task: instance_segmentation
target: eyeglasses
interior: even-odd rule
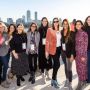
[[[58,23],[60,21],[53,21],[53,23]]]

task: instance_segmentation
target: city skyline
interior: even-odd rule
[[[3,21],[6,21],[9,17],[14,19],[14,21],[19,18],[22,18],[22,15],[24,15],[28,9],[29,10],[31,11],[31,18],[34,19],[34,12],[37,11],[38,13],[38,19],[42,20],[40,19],[45,16],[50,20],[51,20],[55,17],[58,17],[64,19],[64,18],[68,18],[69,20],[73,20],[74,18],[78,19],[82,19],[83,21],[89,14],[90,16],[90,12],[89,10],[90,6],[89,4],[90,0],[51,0],[53,1],[49,0],[42,0],[44,1],[40,0],[36,1],[37,0],[24,0],[26,1],[22,0],[23,1],[19,0],[14,0],[16,1],[10,0],[1,0],[0,5],[0,16]]]

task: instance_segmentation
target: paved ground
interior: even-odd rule
[[[17,87],[16,84],[16,79],[13,79],[12,84],[11,82],[10,88],[6,89],[0,86],[0,90],[57,90],[51,86],[50,83],[50,79],[49,82],[48,80],[46,84],[42,84],[42,82],[41,75],[37,76],[36,79],[36,83],[33,85],[32,86],[30,82],[28,82],[29,75],[28,75],[26,76],[25,77],[25,82],[22,82],[22,83],[21,87]],[[61,66],[58,73],[58,82],[61,84],[60,89],[56,89],[59,90],[68,90],[68,89],[63,87],[65,82],[65,78],[64,67],[62,64]],[[78,78],[77,77],[75,66],[75,62],[73,62],[73,69],[72,67],[73,73],[73,83],[72,84],[73,90],[75,90],[77,83]],[[88,86],[84,89],[82,90],[90,90],[90,85]],[[50,77],[52,73],[52,70],[50,70],[49,74],[50,72]]]

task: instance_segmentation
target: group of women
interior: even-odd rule
[[[90,83],[90,17],[89,15],[86,19],[84,25],[83,22],[81,20],[77,20],[74,26],[75,27],[74,30],[71,30],[70,27],[68,20],[66,19],[63,20],[62,25],[63,29],[61,31],[60,27],[59,20],[58,18],[54,18],[52,22],[52,25],[50,26],[47,18],[45,17],[42,18],[41,22],[41,26],[38,28],[36,23],[32,22],[30,25],[28,30],[27,33],[23,30],[25,29],[23,25],[24,24],[18,24],[17,26],[13,24],[9,25],[8,30],[6,27],[4,24],[5,23],[0,22],[0,84],[4,87],[9,87],[9,83],[10,84],[7,80],[7,76],[8,64],[11,58],[11,73],[14,75],[16,75],[17,81],[16,80],[17,86],[21,86],[21,81],[25,81],[25,80],[23,76],[28,72],[30,73],[30,77],[28,81],[32,83],[30,84],[34,84],[36,80],[35,81],[37,68],[38,66],[40,70],[42,75],[42,81],[45,85],[46,81],[46,75],[49,80],[50,80],[49,74],[49,70],[52,69],[53,69],[52,75],[51,84],[53,87],[58,88],[60,87],[60,83],[59,85],[58,80],[57,74],[60,66],[60,54],[65,67],[65,71],[66,79],[64,87],[68,87],[70,89],[68,90],[73,90],[72,85],[73,75],[72,66],[73,60],[75,60],[76,64],[76,68],[78,76],[78,85],[76,89],[77,90],[82,90],[83,86]]]

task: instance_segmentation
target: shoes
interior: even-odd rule
[[[44,73],[42,73],[42,83],[46,84],[46,79]]]
[[[11,86],[6,82],[8,81],[5,81],[1,83],[1,86],[5,88],[9,88]]]
[[[64,87],[69,87],[70,83],[68,79],[66,79]]]
[[[21,81],[21,76],[18,75],[17,78],[17,86],[21,86],[20,79]]]
[[[51,80],[51,78],[49,76],[49,72],[47,70],[45,73],[45,76],[47,76],[47,80]]]
[[[25,81],[25,80],[21,75],[20,79],[21,81]]]
[[[55,87],[56,89],[60,88],[58,85],[56,80],[51,80],[51,86]]]

